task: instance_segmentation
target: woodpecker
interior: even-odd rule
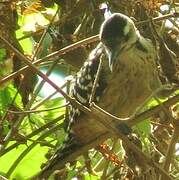
[[[102,23],[100,31],[100,42],[94,50],[90,54],[88,58],[75,77],[71,87],[71,96],[73,97],[82,104],[89,107],[89,101],[93,85],[95,79],[101,56],[104,56],[102,65],[98,80],[94,97],[94,102],[106,111],[116,116],[123,118],[131,116],[136,110],[156,89],[160,88],[161,84],[158,74],[156,59],[156,52],[150,40],[142,37],[131,19],[127,16],[120,13],[114,13]],[[67,156],[73,150],[81,145],[85,145],[105,132],[110,131],[92,117],[82,112],[77,108],[71,105],[70,108],[70,117],[68,123],[67,131],[69,134],[64,146],[58,150],[49,162],[49,164],[44,168],[42,172],[51,169],[58,162],[62,160],[64,156]]]

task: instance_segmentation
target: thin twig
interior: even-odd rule
[[[0,176],[0,180],[8,180],[8,179],[1,175]]]
[[[15,101],[17,96],[18,96],[18,92],[16,92],[12,100],[10,105],[11,105],[13,105]],[[6,112],[2,118],[1,117],[1,122],[5,122],[3,121],[7,118],[8,112],[6,110]],[[10,106],[9,107],[8,109],[10,109]]]
[[[149,122],[154,125],[159,127],[168,129],[169,128],[171,130],[175,129],[171,126],[159,123],[151,121]]]
[[[48,177],[54,170],[62,168],[64,165],[72,159],[74,159],[88,150],[94,147],[95,147],[102,142],[108,138],[111,137],[111,133],[106,133],[100,136],[99,136],[88,144],[83,146],[73,153],[67,157],[62,161],[61,161],[57,164],[56,164],[54,168],[46,172],[42,172],[42,174],[39,174],[40,179],[41,178],[44,177]],[[130,127],[136,124],[137,123],[141,122],[141,121],[150,117],[155,114],[162,109],[160,107],[159,105],[155,107],[154,107],[149,110],[138,115],[131,121],[126,121],[126,124],[130,126]],[[94,118],[97,117],[97,119],[101,119],[108,118],[108,120],[112,118],[114,117],[112,117],[107,115],[102,112],[102,113],[99,112],[95,113],[92,110],[91,114]],[[176,96],[170,99],[163,103],[167,107],[172,105],[179,101],[179,95],[176,95]],[[116,120],[115,118],[114,118],[112,122]],[[96,106],[94,110],[96,112]],[[109,122],[111,121],[108,121],[108,124],[110,124]],[[114,125],[114,123],[111,123],[112,124]],[[110,129],[109,126],[108,129]]]
[[[62,160],[64,161],[59,161],[59,163],[55,165],[52,169],[50,169],[47,171],[43,171],[37,175],[32,179],[36,180],[39,179],[39,180],[44,178],[47,179],[54,170],[63,168],[63,167],[66,163],[71,161],[75,159],[80,155],[85,153],[86,152],[90,149],[97,146],[99,144],[105,140],[110,137],[110,133],[107,133],[107,132],[103,134],[98,137],[87,144],[86,144],[83,146],[79,147],[76,151],[72,153],[64,159]]]
[[[43,131],[48,128],[57,123],[57,122],[62,120],[63,118],[64,120],[64,115],[61,115],[61,116],[49,122],[38,129],[34,131],[25,137],[24,142],[27,142],[25,141],[33,137],[34,136],[35,136]],[[0,156],[2,156],[6,154],[7,153],[21,144],[23,143],[21,142],[17,142],[13,144],[7,147],[7,148],[0,152]]]
[[[68,162],[72,159],[74,159],[78,156],[82,154],[87,151],[87,150],[96,146],[100,143],[107,139],[109,137],[111,137],[111,133],[106,133],[102,135],[102,139],[100,136],[96,139],[92,141],[90,145],[88,144],[79,149],[70,155],[58,164],[56,164],[54,168],[50,170],[39,175],[40,179],[42,177],[47,177],[55,170],[61,168]],[[147,111],[142,113],[133,119],[133,121],[126,121],[126,124],[130,126],[132,126],[141,121],[145,119],[150,117],[156,113],[160,110],[161,110],[159,105]],[[102,123],[103,120],[108,118],[108,119],[108,124],[113,124],[114,125],[113,121],[111,122],[113,123],[109,123],[110,121],[109,119],[112,118],[112,117],[102,113],[98,112],[96,112],[96,106],[94,110],[94,111],[91,112],[91,114],[95,119],[95,117],[99,120],[100,118]],[[178,95],[174,97],[165,102],[164,103],[164,104],[166,107],[176,103],[179,99],[179,95]],[[153,166],[153,162],[149,159],[147,157],[147,161],[150,165],[151,162]],[[164,172],[161,169],[162,173]],[[109,127],[106,129],[110,129]],[[158,170],[158,166],[157,164],[157,168]],[[112,119],[115,120],[117,119]],[[144,158],[145,160],[145,155]],[[94,112],[95,110],[95,114]],[[141,150],[138,152],[140,152]],[[117,130],[118,132],[118,129]]]
[[[59,92],[57,91],[55,91],[55,92],[46,97],[39,102],[33,107],[32,106],[32,110],[34,110],[41,106],[43,103],[44,105],[44,101],[45,102],[51,98],[56,94]],[[67,82],[68,82],[72,80],[73,76],[70,75],[70,76],[65,77],[64,82],[60,87],[62,90],[65,86],[66,88]]]
[[[37,96],[42,88],[46,81],[43,79],[41,81],[35,89],[33,93],[30,101],[33,102],[34,102]],[[58,60],[55,60],[52,65],[48,68],[48,70],[45,74],[45,76],[49,77],[52,72],[56,66],[58,62]]]
[[[83,45],[89,44],[95,42],[99,40],[99,36],[97,35],[93,36],[92,36],[83,40],[77,42],[61,49],[50,54],[44,57],[33,62],[32,61],[32,65],[36,65],[41,63],[45,61],[51,59],[49,58],[53,58],[53,62],[54,60],[54,58],[57,57],[59,58],[59,56],[64,54]],[[13,73],[5,77],[0,80],[0,85],[12,79],[17,76],[23,72],[30,67],[28,66],[26,66]],[[0,39],[2,40],[1,37]],[[29,60],[31,61],[30,58]]]
[[[104,117],[102,113],[100,113],[99,115],[95,108],[95,104],[93,104],[91,108],[92,112],[94,112],[95,115],[98,116],[98,120],[96,117],[96,121],[97,120],[105,126],[111,132],[117,135],[122,141],[126,143],[126,145],[132,149],[140,158],[142,160],[148,164],[152,167],[153,167],[164,177],[165,177],[166,180],[171,180],[171,177],[156,163],[152,161],[152,159],[142,152],[143,151],[132,142],[128,139],[128,137],[124,135],[124,134],[120,132],[118,128],[115,124],[116,123],[110,123],[108,118]]]
[[[171,123],[174,119],[170,112],[168,108],[164,106],[158,97],[155,97],[155,100],[159,103],[157,104],[161,105],[161,110],[163,110],[163,111],[169,119]]]
[[[10,176],[13,172],[17,166],[28,153],[38,144],[38,141],[40,141],[49,136],[49,134],[50,134],[57,130],[61,128],[62,124],[60,124],[56,126],[51,128],[48,132],[44,132],[38,139],[37,137],[37,141],[35,141],[24,150],[18,157],[10,167],[7,173],[6,174],[7,177],[11,177]]]
[[[57,110],[61,108],[63,108],[69,105],[69,103],[67,103],[58,107],[50,108],[49,108],[41,110],[36,110],[22,111],[16,111],[8,110],[6,111],[14,114],[26,114],[39,113],[44,112]]]
[[[140,122],[141,122],[142,118],[144,121],[144,119],[148,119],[150,117],[154,115],[160,111],[161,111],[161,109],[160,105],[158,105],[156,106],[151,108],[147,111],[141,113],[135,117],[133,118],[135,119],[128,119],[126,123],[131,127],[136,124]],[[178,102],[179,100],[179,95],[177,95],[173,97],[164,102],[162,102],[163,106],[168,107],[169,107],[174,104]]]
[[[36,72],[43,78],[48,82],[54,87],[61,92],[62,95],[65,95],[63,96],[75,105],[78,105],[79,106],[81,110],[85,110],[86,113],[91,113],[91,111],[87,108],[83,106],[80,106],[82,105],[75,102],[77,101],[75,101],[71,98],[59,88],[47,78],[44,74],[39,72],[37,68],[36,70],[36,67],[31,64],[28,59],[24,58],[26,59],[24,59],[27,64],[32,67],[35,72]],[[113,127],[114,124],[109,124],[109,123],[107,124],[109,125],[105,124],[107,126],[111,126],[109,127],[112,128],[112,132],[113,131],[119,135],[121,139],[125,140],[127,142],[128,138],[127,140],[125,136],[124,138],[124,135],[119,132],[118,131],[115,126]],[[152,162],[148,159],[146,157],[143,153],[141,156],[150,164],[154,165],[157,169],[167,177],[169,178],[166,173],[162,171],[162,168],[161,170],[159,166]],[[96,109],[93,109],[92,114],[93,115],[97,115],[97,117],[98,117],[101,123],[105,123],[103,122],[107,120],[105,119],[101,120],[101,115],[100,118],[98,113],[98,115],[96,114],[94,110]],[[139,152],[141,153],[137,147],[133,146],[131,142],[129,143],[135,151],[139,153]],[[10,47],[14,50],[11,46],[8,47]],[[17,54],[20,55],[21,58],[21,54]],[[0,37],[1,39],[3,38],[1,37]]]
[[[146,99],[146,101],[145,99],[143,103],[142,101],[142,103],[135,111],[131,116],[131,118],[135,117],[138,112],[140,112],[145,106],[149,101],[150,100],[153,98],[157,97],[157,93],[158,94],[165,90],[171,90],[171,85],[167,84],[163,85],[152,92]]]
[[[156,22],[164,20],[169,18],[176,17],[176,18],[179,17],[179,13],[175,13],[177,12],[168,14],[158,17],[156,17],[152,18],[152,22],[153,20],[155,22],[156,20]],[[136,25],[140,25],[145,23],[149,23],[151,20],[149,19],[146,20],[137,22],[136,21]]]
[[[140,156],[142,160],[150,165],[155,167],[161,174],[165,176],[166,180],[171,179],[167,173],[162,169],[160,168],[158,164],[154,162],[147,156],[137,147],[123,134],[122,134],[116,126],[115,123],[109,123],[108,119],[106,119],[110,117],[107,117],[102,113],[97,112],[94,104],[93,103],[92,110],[92,114],[94,115],[93,117],[97,116],[96,120],[97,120],[103,124],[110,132],[115,133],[112,135],[117,135],[118,136],[129,146]],[[87,145],[83,146],[76,151],[72,153],[68,156],[63,159],[64,160],[59,161],[59,163],[55,164],[53,168],[46,171],[42,171],[38,178],[46,178],[46,180],[49,176],[54,170],[62,168],[66,163],[80,155],[82,153],[86,152],[89,148],[94,147],[95,147],[94,142],[90,145],[94,145],[93,146],[91,146]],[[111,135],[106,133],[101,136],[107,137],[108,134],[110,138],[111,136]],[[99,139],[101,143],[101,140],[99,136],[95,142]]]
[[[5,148],[8,143],[10,139],[13,134],[13,133],[20,125],[23,119],[23,118],[27,115],[23,113],[16,121],[8,133],[5,137],[3,141],[4,141],[2,146],[1,144],[0,146],[0,155],[3,151],[4,153]],[[25,108],[25,112],[26,110],[28,111],[30,109],[31,105],[35,98],[38,92],[37,90],[33,95],[33,96],[26,106]],[[54,62],[50,70],[48,71],[50,72],[58,61],[54,61]],[[48,72],[47,73],[48,75]]]
[[[162,21],[162,20],[174,17],[178,18],[177,17],[179,16],[178,13],[172,13],[168,14],[158,17],[153,18],[154,21]],[[47,27],[43,27],[45,28],[40,29],[35,32],[30,33],[19,38],[18,41],[20,41],[26,38],[28,38],[34,35],[39,34],[39,33],[44,31]],[[62,19],[58,22],[54,22],[53,26],[54,25],[58,25],[63,23],[64,22],[65,22],[66,17]],[[140,21],[135,24],[141,25],[149,22],[149,20],[143,20],[145,21]],[[75,18],[74,16],[73,18]]]
[[[70,21],[78,17],[80,15],[77,15],[73,16],[75,15],[71,16],[71,15],[73,8],[70,12],[66,13],[65,14],[63,17],[59,17],[61,18],[57,21],[53,22],[53,25],[60,25],[61,26],[68,21]],[[26,38],[28,38],[32,36],[40,33],[44,31],[47,27],[41,27],[41,29],[40,29],[35,32],[30,33],[19,38],[18,41],[22,40]]]
[[[106,179],[107,175],[107,171],[111,161],[113,164],[114,162],[109,160],[108,158],[107,161],[103,162],[103,166],[104,166],[103,170],[103,174],[101,175],[101,179]],[[109,153],[111,153],[108,155],[110,155],[114,154],[113,152],[118,141],[119,140],[115,138],[115,140],[113,137],[114,141],[112,147]],[[117,157],[117,161],[121,163],[120,164],[118,163],[115,164],[116,168],[117,166],[119,169],[122,164],[122,160],[119,160],[117,156],[115,153],[115,158],[116,157]]]
[[[178,123],[174,124],[174,131],[169,145],[167,151],[164,166],[163,164],[163,169],[167,172],[169,171],[170,165],[174,156],[175,150],[175,146],[179,139],[179,123],[177,121],[179,120],[174,120]],[[162,174],[160,177],[160,180],[163,180],[164,178],[164,177]]]
[[[41,46],[44,40],[47,33],[54,22],[55,19],[58,14],[60,9],[58,5],[58,8],[55,14],[48,25],[47,28],[45,28],[43,33],[38,44],[37,49],[36,47],[32,60],[32,63],[39,52],[41,48]]]
[[[34,72],[35,73],[36,73],[43,79],[47,82],[55,89],[64,96],[67,100],[71,102],[71,104],[72,104],[77,107],[81,110],[87,113],[90,113],[90,110],[86,107],[82,105],[77,101],[73,98],[72,98],[69,96],[60,88],[52,81],[43,73],[33,64],[31,63],[30,59],[25,56],[14,47],[5,39],[1,36],[0,35],[0,40],[3,41],[3,42],[7,47],[8,48],[12,50],[14,52],[15,52],[18,57],[31,68]]]
[[[99,34],[92,36],[83,40],[77,42],[73,44],[63,48],[60,50],[50,54],[45,57],[34,62],[31,64],[38,64],[47,60],[53,57],[58,56],[59,56],[72,50],[81,46],[82,45],[89,44],[95,42],[99,40]],[[0,80],[0,84],[8,81],[15,77],[30,67],[26,66],[13,73],[12,74],[7,76]],[[179,15],[178,13],[170,13],[172,14],[167,14],[160,17],[156,17],[151,20],[155,21],[160,21],[169,18],[174,17],[178,17]],[[136,22],[136,25],[141,25],[141,24],[150,22],[150,19],[142,21],[139,22]],[[39,30],[42,31],[43,31],[43,29]],[[21,40],[21,37],[20,39],[18,40]],[[29,35],[28,36],[29,38]],[[22,38],[23,39],[23,36]]]

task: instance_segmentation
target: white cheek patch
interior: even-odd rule
[[[129,38],[127,41],[127,42],[129,45],[133,43],[135,43],[135,42],[140,35],[132,20],[130,18],[127,22],[126,26],[125,26],[123,31],[125,36],[127,36],[128,34]]]
[[[130,27],[130,25],[128,21],[127,23],[123,30],[125,36],[126,35],[129,33]]]

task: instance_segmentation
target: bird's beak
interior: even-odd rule
[[[112,71],[113,71],[116,60],[118,58],[119,52],[115,50],[113,50],[109,52],[109,67],[112,73]]]

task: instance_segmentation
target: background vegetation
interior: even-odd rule
[[[163,99],[151,98],[149,102],[143,108],[144,114],[142,122],[132,127],[134,131],[139,137],[134,143],[139,146],[142,144],[144,152],[155,162],[160,163],[165,173],[169,173],[174,179],[179,179],[179,149],[178,138],[179,134],[178,109],[178,66],[179,48],[178,43],[179,39],[178,13],[179,5],[179,1],[155,0],[145,0],[141,1],[129,0],[111,0],[107,1],[101,0],[93,0],[89,1],[81,0],[35,0],[31,1],[27,0],[2,0],[0,3],[0,172],[1,178],[18,179],[29,179],[39,171],[42,164],[46,161],[57,146],[61,145],[64,139],[65,135],[63,128],[63,122],[66,111],[67,101],[59,92],[58,88],[54,89],[49,85],[54,83],[59,87],[67,92],[69,85],[71,79],[69,75],[74,75],[86,59],[90,51],[94,48],[98,41],[98,35],[100,26],[104,19],[104,14],[110,9],[111,12],[120,12],[132,17],[136,25],[143,36],[152,40],[158,51],[159,61],[161,69],[163,83],[170,85],[174,92]],[[121,146],[120,141],[118,138],[110,140],[110,139],[100,146],[103,156],[99,152],[92,149],[87,157],[84,158],[80,157],[74,166],[67,165],[63,174],[57,174],[56,179],[60,176],[64,179],[71,179],[76,176],[79,179],[143,179],[136,175],[141,167],[144,167],[139,156],[125,152]],[[141,170],[150,179],[158,179],[159,171],[154,168],[150,174]],[[48,77],[53,81],[48,83],[44,83],[48,81]]]

